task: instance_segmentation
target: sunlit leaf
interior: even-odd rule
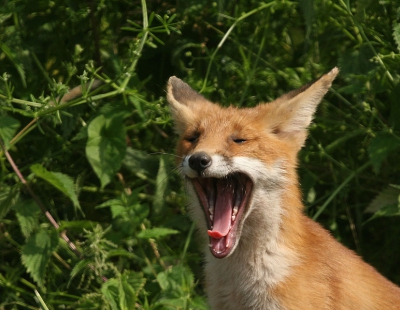
[[[161,156],[160,159],[159,164],[159,168],[156,179],[156,189],[154,197],[153,204],[154,210],[156,214],[160,214],[165,203],[165,195],[168,184],[168,177],[166,165],[166,161],[164,156]]]
[[[139,238],[146,239],[155,238],[153,239],[158,239],[158,238],[173,234],[177,234],[180,232],[178,231],[173,229],[167,228],[157,227],[155,228],[143,230],[142,231],[138,233],[137,237]]]

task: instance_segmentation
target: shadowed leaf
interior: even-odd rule
[[[114,174],[118,171],[125,156],[126,150],[126,144],[125,139],[126,131],[123,123],[123,119],[121,116],[107,117],[104,115],[100,115],[91,121],[88,127],[88,139],[86,147],[86,155],[88,160],[101,183],[101,187],[104,188],[111,180]]]
[[[44,277],[46,272],[46,268],[49,260],[52,254],[57,248],[59,240],[57,231],[53,230],[40,230],[39,232],[29,237],[26,243],[21,250],[22,253],[21,258],[23,263],[27,270],[38,285],[43,289],[45,289],[44,284]]]
[[[53,172],[49,171],[40,164],[35,164],[31,166],[31,171],[38,177],[44,180],[56,188],[68,197],[73,203],[74,207],[80,211],[83,215],[78,199],[75,186],[72,178],[65,174],[57,172]]]

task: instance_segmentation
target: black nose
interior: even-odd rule
[[[203,152],[197,152],[190,156],[189,161],[189,165],[191,169],[195,170],[198,174],[200,176],[203,171],[212,164],[212,159],[207,153]]]

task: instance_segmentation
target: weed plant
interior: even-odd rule
[[[6,0],[0,10],[0,309],[207,309],[201,274],[202,257],[196,243],[194,227],[186,217],[185,205],[187,201],[175,169],[174,146],[175,140],[165,98],[165,85],[169,76],[176,74],[213,101],[244,107],[271,100],[320,76],[335,66],[340,66],[340,75],[318,110],[307,144],[301,152],[299,170],[307,213],[328,228],[336,238],[357,252],[392,281],[400,284],[400,75],[400,8],[397,1],[341,0],[206,1],[202,0],[173,1],[151,0],[52,1]]]

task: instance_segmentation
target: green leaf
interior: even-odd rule
[[[112,309],[116,309],[127,310],[133,309],[136,302],[136,298],[139,293],[143,287],[146,281],[141,274],[127,271],[123,274],[117,278],[110,279],[102,285],[101,291],[106,299],[109,303]]]
[[[389,153],[399,148],[400,148],[400,140],[391,134],[392,133],[384,132],[382,133],[378,133],[374,139],[371,142],[368,148],[368,152],[375,172],[379,174],[380,167],[382,163],[387,157]]]
[[[86,230],[91,229],[97,225],[98,223],[91,221],[85,220],[75,221],[71,220],[73,221],[60,221],[60,226],[57,230],[62,231],[66,229],[81,229],[79,230],[88,229]]]
[[[20,61],[17,56],[17,55],[14,54],[11,48],[4,44],[3,45],[0,41],[0,50],[2,50],[4,54],[8,57],[11,62],[12,62],[20,76],[21,82],[24,88],[26,88],[27,84],[26,83],[26,76],[25,72],[24,67],[20,62]]]
[[[147,239],[153,238],[154,239],[158,239],[158,238],[173,234],[177,234],[180,232],[178,231],[173,229],[167,228],[157,227],[155,228],[143,230],[140,232],[139,232],[137,236],[138,238]]]
[[[134,253],[130,252],[124,249],[114,249],[116,250],[111,250],[107,252],[107,259],[109,259],[115,257],[123,257],[127,258],[131,260],[133,259],[137,261],[139,261],[142,259]]]
[[[38,177],[44,180],[56,188],[68,197],[72,202],[75,208],[79,210],[83,215],[78,199],[76,192],[76,188],[72,178],[65,174],[57,172],[53,172],[49,171],[40,164],[35,164],[31,166],[31,171]]]
[[[56,251],[58,245],[59,239],[57,231],[52,229],[50,230],[41,230],[37,233],[30,236],[27,241],[25,245],[21,249],[22,254],[21,256],[22,262],[37,284],[45,291],[44,282],[44,277],[46,272],[46,268],[50,258],[53,252]]]
[[[373,70],[377,65],[369,60],[374,56],[374,55],[369,46],[366,44],[357,49],[350,49],[346,52],[342,54],[339,60],[339,65],[341,72],[340,71],[341,76],[346,76],[350,74],[366,75],[369,71]]]
[[[34,230],[34,229],[38,227],[38,218],[40,210],[36,203],[32,200],[19,200],[14,206],[21,231],[23,235],[27,238]]]
[[[377,218],[384,217],[400,216],[400,202],[398,203],[397,203],[386,205],[374,213],[374,215],[369,219],[366,221],[368,222]]]
[[[145,180],[150,177],[156,175],[157,171],[157,164],[158,158],[150,155],[145,152],[128,147],[126,151],[126,155],[123,162],[124,166],[137,176]]]
[[[80,261],[73,267],[73,268],[70,275],[71,278],[69,282],[77,275],[88,266],[91,262],[89,259],[84,259]]]
[[[108,279],[108,281],[103,284],[101,288],[101,291],[111,307],[111,309],[115,310],[119,310],[118,303],[119,295],[118,297],[119,281],[118,279]]]
[[[137,296],[143,288],[146,282],[146,280],[141,273],[130,271],[126,270],[122,276],[130,286],[134,289],[136,297]]]
[[[153,204],[155,214],[160,214],[164,206],[165,196],[166,191],[168,183],[168,176],[166,167],[165,158],[166,157],[162,156],[160,158],[159,164],[159,168],[156,179],[156,189]]]
[[[126,132],[122,116],[118,115],[112,115],[108,117],[101,115],[91,121],[88,127],[88,141],[86,147],[86,155],[91,166],[100,180],[102,189],[110,182],[112,177],[119,169],[126,152],[126,144],[125,140]]]
[[[400,24],[396,23],[393,26],[393,37],[397,45],[397,47],[400,53]]]
[[[2,219],[7,215],[9,211],[15,204],[18,200],[20,192],[20,190],[19,185],[16,185],[12,187],[2,186],[0,186],[0,219]]]
[[[389,205],[395,205],[399,203],[400,201],[400,187],[397,185],[392,185],[392,184],[380,191],[379,193],[368,206],[365,210],[366,213],[374,213]]]
[[[9,116],[0,116],[0,137],[7,151],[9,148],[11,139],[13,138],[17,130],[20,125],[19,121]]]
[[[157,281],[163,291],[177,291],[182,292],[183,288],[192,286],[194,283],[194,277],[189,269],[181,265],[176,265],[163,272],[160,272],[157,276]]]
[[[300,0],[299,2],[299,6],[303,12],[303,15],[307,29],[308,34],[311,31],[312,25],[315,15],[314,0]]]

